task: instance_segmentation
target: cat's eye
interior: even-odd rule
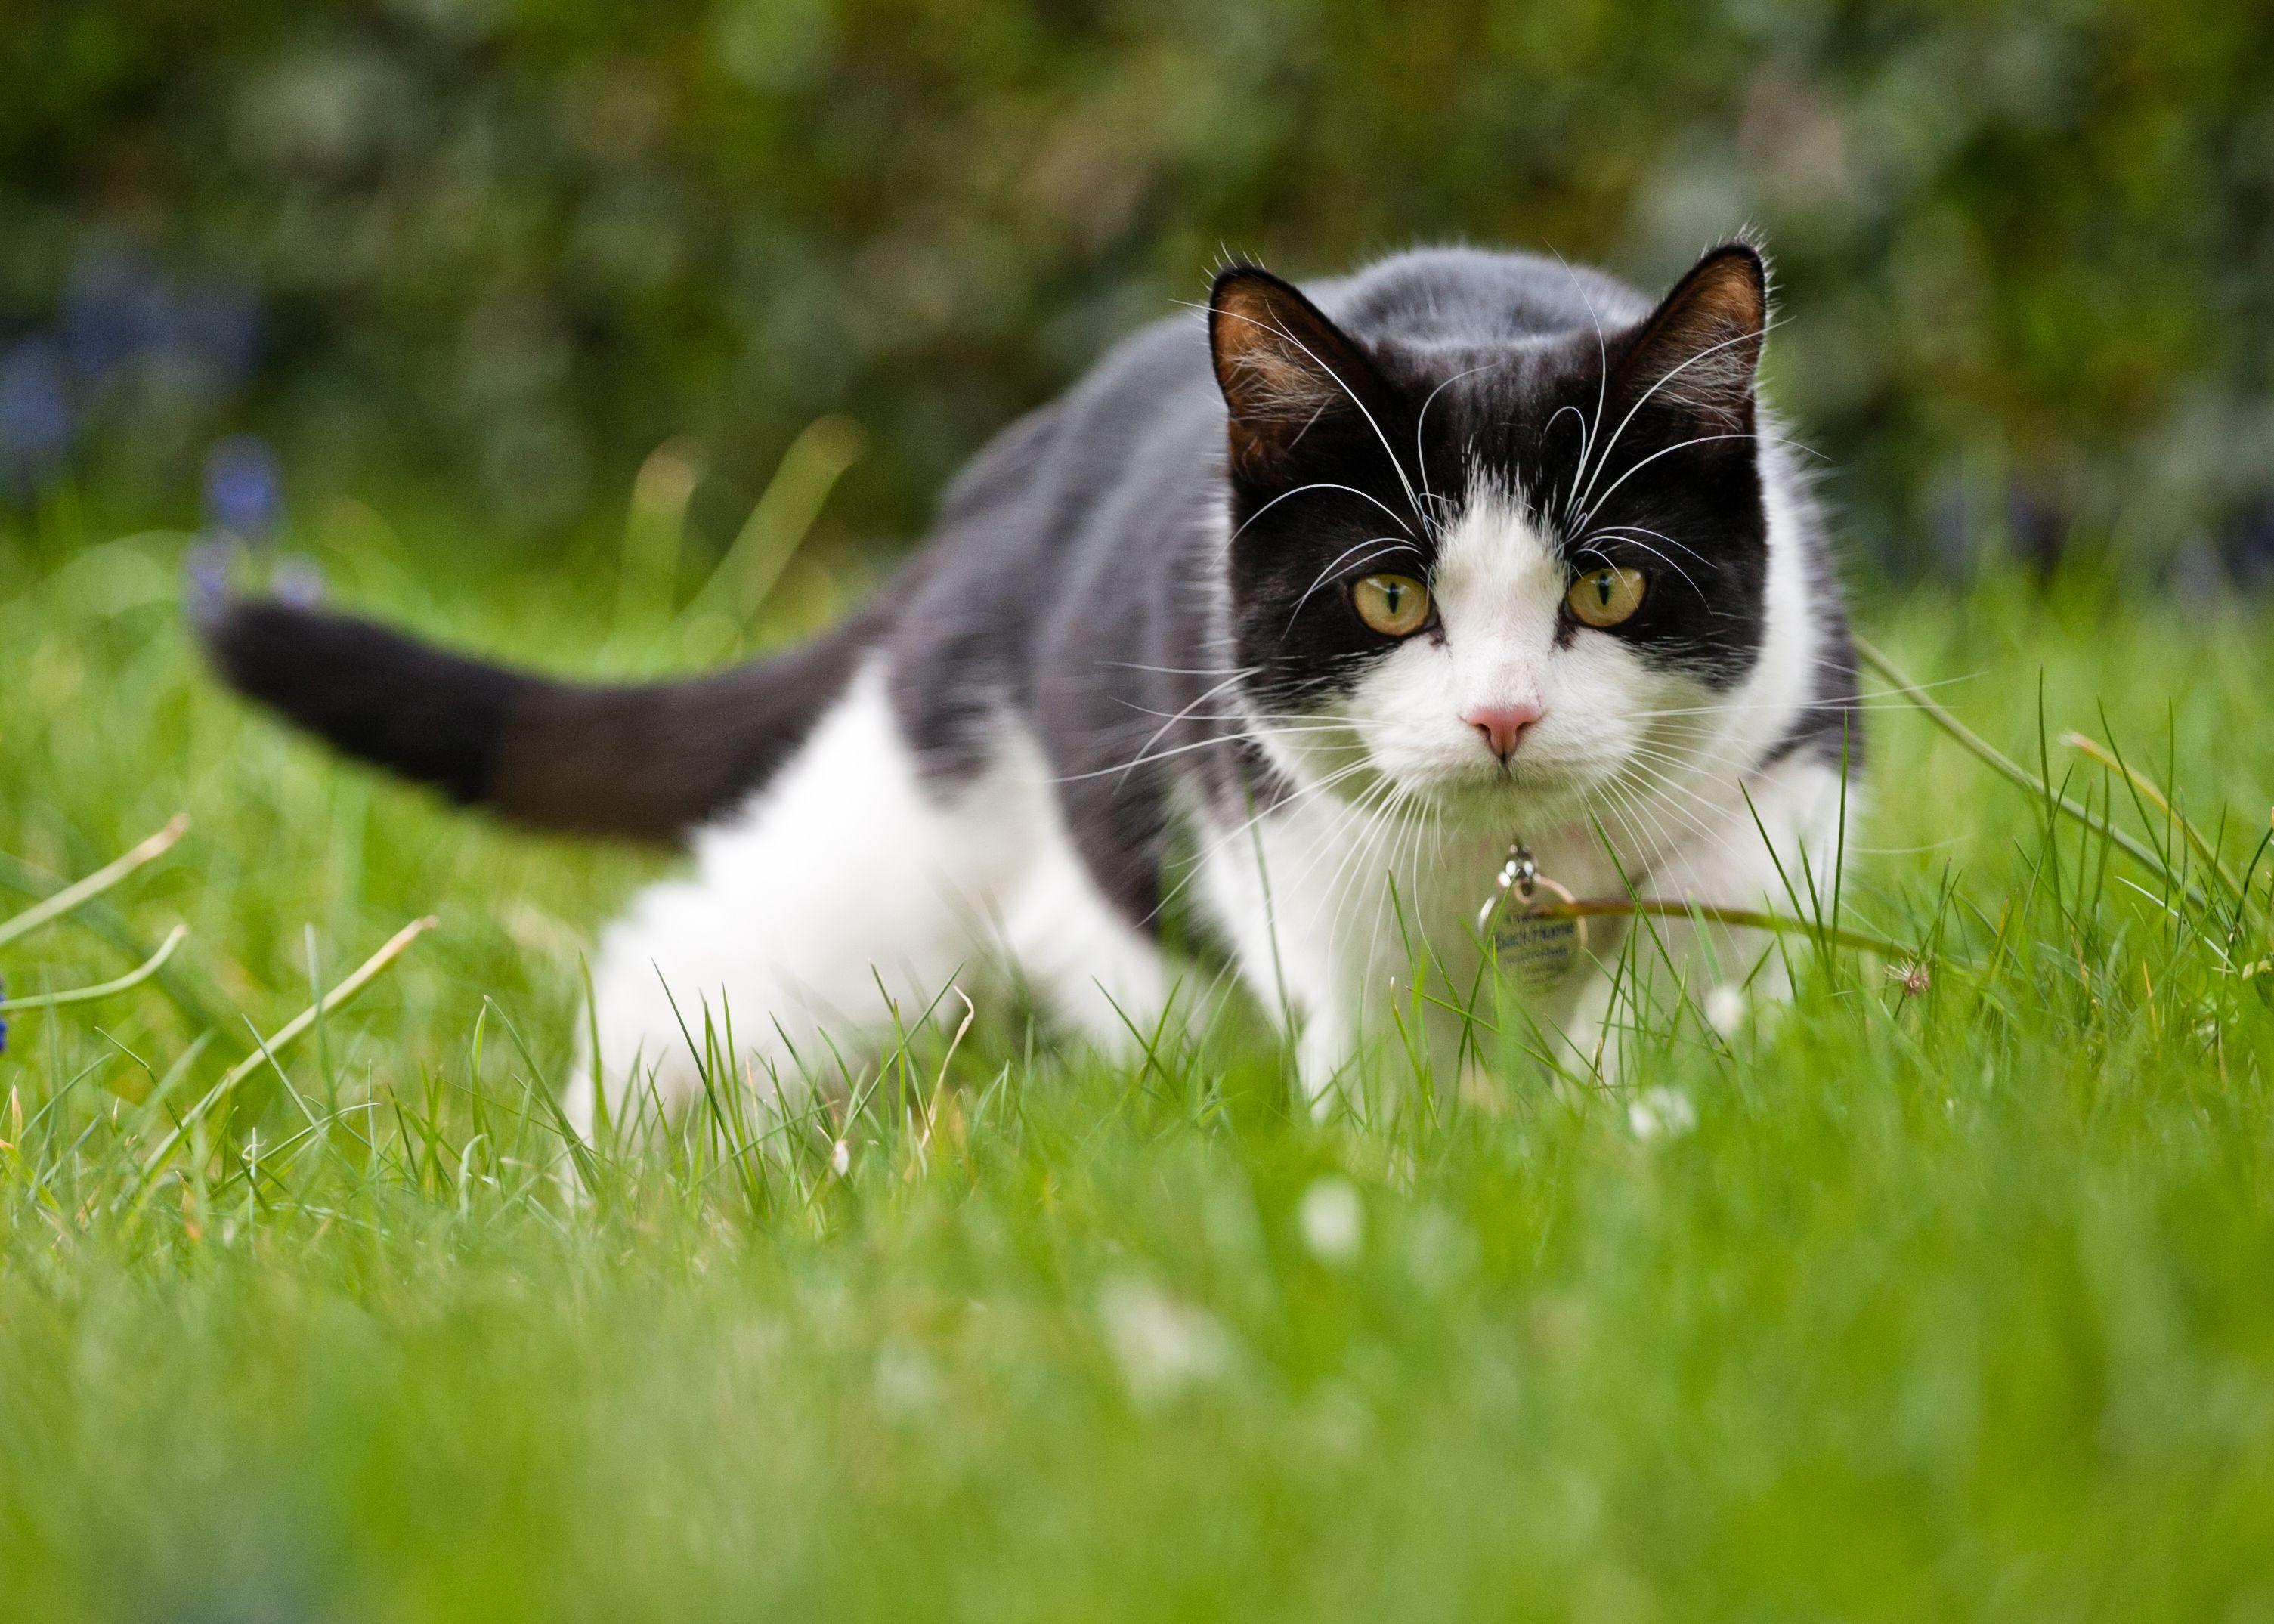
[[[1427,589],[1419,580],[1401,575],[1378,574],[1362,577],[1352,588],[1352,603],[1360,619],[1374,631],[1388,636],[1405,636],[1419,629],[1429,617],[1430,603]]]
[[[1627,568],[1608,567],[1579,576],[1570,588],[1566,602],[1574,616],[1587,626],[1600,628],[1614,627],[1630,619],[1642,605],[1645,591],[1645,578],[1642,571]]]

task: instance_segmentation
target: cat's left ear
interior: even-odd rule
[[[1209,333],[1216,375],[1229,413],[1229,443],[1234,468],[1257,477],[1283,472],[1305,434],[1368,411],[1380,415],[1383,387],[1373,365],[1347,336],[1295,287],[1255,267],[1233,267],[1216,276],[1209,304]]]
[[[1718,432],[1750,433],[1753,428],[1756,382],[1769,315],[1766,269],[1758,249],[1737,240],[1711,251],[1692,267],[1649,318],[1634,331],[1618,370],[1633,396],[1699,417]]]

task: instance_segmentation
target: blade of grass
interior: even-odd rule
[[[26,1010],[54,1008],[102,1000],[139,986],[159,972],[190,933],[187,924],[177,924],[151,959],[130,973],[110,981],[64,991],[0,1000],[0,1015]]]
[[[721,614],[741,629],[751,623],[811,530],[836,483],[862,455],[867,441],[858,425],[842,417],[825,417],[808,425],[792,442],[727,553],[677,620],[685,628],[707,614]]]
[[[2208,869],[2216,876],[2233,898],[2245,899],[2241,883],[2194,823],[2177,810],[2173,803],[2156,782],[2125,761],[2120,753],[2080,733],[2073,731],[2063,733],[2061,741],[2122,778],[2134,792],[2150,804],[2180,831]]]
[[[1725,907],[1682,899],[1635,897],[1579,898],[1568,902],[1544,902],[1530,909],[1532,917],[1570,919],[1624,916],[1689,921],[1703,919],[1727,926],[1799,935],[1908,963],[1922,957],[1917,951],[1889,938],[1766,911]]]
[[[4,946],[64,915],[85,902],[111,888],[162,855],[181,838],[190,823],[186,814],[177,814],[168,824],[116,860],[5,921],[0,921],[0,946]]]
[[[2198,907],[2205,898],[2150,846],[2064,794],[1987,741],[1929,695],[1866,639],[1856,636],[1855,643],[1863,661],[1902,694],[1904,698],[1973,755],[2022,789],[2045,799],[2053,808],[2114,844]]]
[[[272,1056],[308,1031],[322,1015],[348,1003],[407,950],[418,936],[440,922],[432,915],[408,923],[325,996],[257,1045],[254,1051],[230,1069],[189,1111],[144,1162],[139,1182],[146,1191],[189,1131],[230,1095],[241,1082],[270,1061]]]

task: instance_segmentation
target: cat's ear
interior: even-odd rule
[[[1632,395],[1698,417],[1717,432],[1751,433],[1754,420],[1755,386],[1769,314],[1766,271],[1759,252],[1738,240],[1714,249],[1699,260],[1633,334],[1619,369]]]
[[[1235,469],[1260,477],[1284,470],[1299,440],[1320,425],[1378,409],[1382,387],[1373,365],[1349,338],[1295,287],[1254,267],[1233,267],[1216,277],[1209,308],[1209,333],[1216,375],[1229,413],[1230,447]]]

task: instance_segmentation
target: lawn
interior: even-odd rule
[[[716,1116],[605,1159],[588,1202],[565,1198],[553,1117],[591,933],[661,858],[513,836],[324,757],[214,689],[181,628],[179,535],[107,540],[62,505],[0,537],[0,916],[100,866],[186,811],[180,844],[70,916],[0,950],[13,996],[124,976],[180,921],[192,934],[157,975],[105,1001],[11,1016],[0,1116],[0,1615],[42,1619],[1749,1619],[2274,1620],[2274,980],[2237,973],[2269,951],[2266,865],[2236,930],[1985,769],[1909,707],[1879,700],[1845,922],[1939,949],[1924,989],[1796,937],[1800,1001],[1725,1038],[1680,1015],[1635,1090],[1506,1059],[1495,1088],[1384,1074],[1367,1110],[1320,1124],[1290,1107],[1284,1056],[1251,1011],[1122,1071],[1068,1056],[1001,1011],[964,1037],[922,1028],[878,1067],[848,1056],[862,1109],[746,1144]],[[2112,738],[2245,867],[2274,797],[2274,626],[2261,608],[2081,569],[2057,581],[1865,593],[1862,624],[1968,723],[2151,845],[2179,849],[2174,828],[2061,737]],[[669,553],[597,536],[560,557],[489,552],[451,528],[342,505],[290,538],[324,563],[335,594],[466,643],[584,671],[668,670],[732,640],[714,620],[671,615]],[[221,1092],[224,1074],[410,921],[439,920],[356,999]],[[785,638],[863,590],[858,570],[800,560],[759,634]]]

